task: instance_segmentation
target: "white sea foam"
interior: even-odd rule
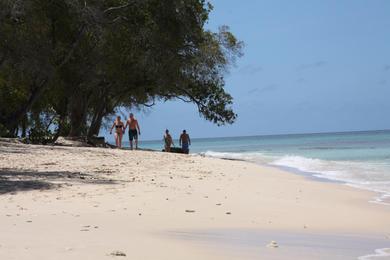
[[[381,249],[377,249],[375,250],[375,254],[371,254],[363,256],[358,257],[358,260],[364,260],[379,259],[386,258],[384,259],[389,259],[390,255],[390,248],[383,248]]]
[[[263,153],[257,152],[233,153],[235,152],[220,152],[208,151],[200,154],[209,157],[219,158],[235,160],[241,160],[259,163],[260,164],[265,164],[270,162],[275,158],[273,157],[264,155]]]
[[[374,202],[389,205],[386,200],[390,199],[390,176],[389,167],[380,163],[371,162],[347,161],[337,161],[316,159],[293,155],[278,156],[271,156],[258,152],[251,152],[237,153],[208,151],[202,154],[205,156],[229,159],[243,160],[253,162],[260,164],[268,164],[274,166],[293,169],[310,174],[316,177],[330,180],[343,182],[347,185],[354,187],[377,192],[379,195],[370,202]]]
[[[377,165],[373,163],[363,162],[339,161],[332,161],[317,159],[307,158],[299,156],[284,156],[270,163],[271,165],[294,168],[304,172],[310,173],[314,176],[320,178],[343,182],[348,185],[354,187],[372,191],[379,193],[379,196],[374,198],[371,202],[375,202],[388,205],[385,201],[390,197],[390,175],[387,168]]]

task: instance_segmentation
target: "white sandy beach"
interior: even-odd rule
[[[157,259],[295,259],[294,254],[301,259],[346,259],[341,243],[345,243],[349,256],[353,259],[360,255],[373,254],[375,248],[390,247],[390,207],[368,202],[375,194],[335,183],[319,182],[273,168],[243,162],[155,152],[116,150],[111,149],[38,146],[4,143],[0,143],[0,259]],[[265,247],[272,240],[277,240],[278,248]],[[327,241],[340,247],[326,250]]]

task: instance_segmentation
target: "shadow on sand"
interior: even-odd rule
[[[89,174],[84,174],[79,172],[61,171],[47,171],[43,172],[31,171],[27,171],[11,169],[0,169],[0,194],[15,193],[20,191],[39,190],[46,190],[60,187],[64,185],[68,185],[80,183],[91,184],[114,184],[117,183],[113,180],[100,177],[93,176]]]

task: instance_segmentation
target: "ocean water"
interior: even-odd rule
[[[216,138],[192,139],[191,153],[195,153],[213,157],[244,160],[264,165],[269,165],[307,174],[313,177],[342,182],[348,185],[367,190],[376,191],[379,195],[374,200],[379,203],[389,203],[390,197],[390,130],[382,131],[349,132],[335,133],[305,134],[243,137]],[[146,141],[141,143],[141,147],[158,150],[162,149],[162,141]]]

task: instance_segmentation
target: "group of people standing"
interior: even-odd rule
[[[130,149],[133,150],[133,140],[135,143],[135,149],[138,149],[138,136],[141,135],[140,128],[138,122],[135,118],[133,113],[130,113],[129,117],[126,121],[126,123],[123,123],[120,116],[117,116],[111,128],[110,135],[115,127],[115,141],[118,148],[122,148],[122,140],[123,136],[128,126],[129,128],[128,134],[129,134]],[[191,144],[191,140],[185,129],[181,134],[179,140],[179,144],[181,147],[183,153],[188,154],[189,152],[189,147]],[[163,139],[164,141],[164,152],[171,152],[171,146],[175,146],[173,140],[172,136],[170,134],[168,129],[166,129]]]
[[[182,134],[180,135],[179,142],[180,147],[181,145],[182,153],[188,154],[189,152],[189,146],[191,145],[191,141],[189,136],[186,131],[187,130],[183,130]],[[168,129],[166,129],[164,137],[163,136],[164,142],[164,151],[167,152],[171,152],[171,147],[174,146],[173,140],[170,134]]]

